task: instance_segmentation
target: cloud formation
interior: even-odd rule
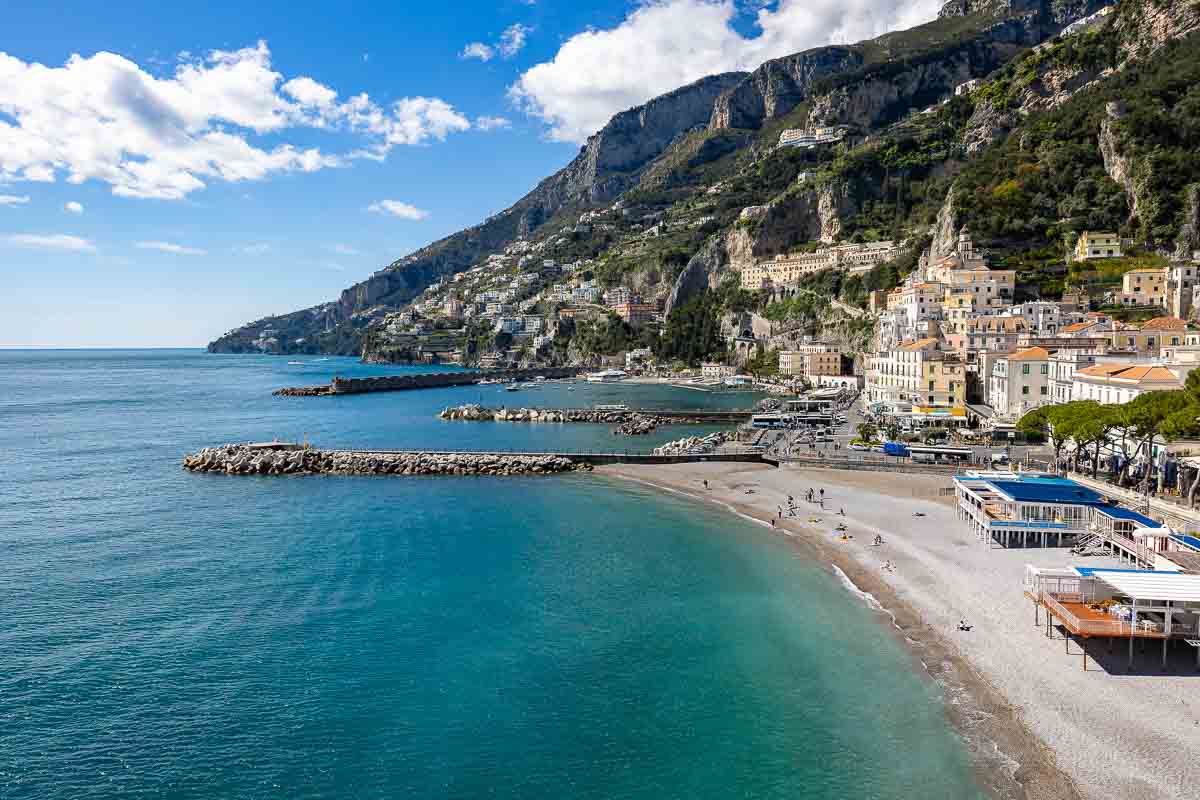
[[[494,49],[490,46],[481,42],[471,42],[464,47],[460,54],[460,58],[467,59],[477,59],[484,62],[491,60],[495,55]]]
[[[511,122],[507,118],[499,116],[480,116],[475,119],[474,126],[477,129],[486,132],[498,129],[507,128],[511,126]]]
[[[34,249],[76,252],[95,252],[96,248],[92,242],[84,238],[72,235],[62,234],[15,234],[5,237],[6,241],[16,246]]]
[[[402,219],[418,221],[428,217],[429,213],[410,204],[395,200],[386,199],[371,204],[367,209],[370,212],[393,216]]]
[[[942,0],[780,0],[775,8],[759,8],[754,14],[756,36],[743,36],[732,25],[739,12],[734,0],[651,0],[639,5],[615,28],[583,31],[564,42],[553,59],[526,70],[508,92],[517,107],[547,123],[551,140],[580,143],[605,124],[612,115],[707,75],[734,70],[752,70],[764,61],[829,43],[851,43],[934,19]]]
[[[0,206],[10,206],[21,205],[29,203],[30,197],[27,195],[17,196],[19,195],[0,194]]]
[[[532,32],[533,28],[518,23],[514,23],[504,30],[497,45],[497,50],[502,58],[508,59],[514,57],[524,48],[528,34]]]
[[[341,243],[336,243],[329,248],[334,252],[340,255],[355,256],[363,255],[360,251],[349,245]]]
[[[529,33],[533,31],[532,27],[515,22],[504,30],[495,44],[491,45],[478,41],[467,44],[458,56],[463,59],[476,59],[486,62],[497,56],[507,60],[514,57],[524,48]]]
[[[84,214],[84,208],[82,204],[76,201],[69,201],[64,204],[64,211],[75,214]]]
[[[130,60],[110,52],[73,56],[61,67],[49,67],[0,53],[0,182],[53,181],[61,177],[76,184],[92,180],[106,182],[118,196],[179,199],[215,180],[232,182],[258,180],[278,172],[309,172],[343,165],[359,157],[383,159],[392,147],[444,140],[449,133],[470,129],[469,120],[439,98],[409,97],[381,106],[364,93],[341,100],[337,92],[305,75],[286,79],[272,68],[268,45],[264,41],[236,51],[213,51],[200,60],[185,54],[171,77],[155,77]],[[285,132],[296,129],[316,129],[362,137],[362,146],[342,154],[282,141]]]
[[[138,249],[153,250],[176,255],[202,256],[207,254],[205,250],[163,241],[140,241],[134,244]]]

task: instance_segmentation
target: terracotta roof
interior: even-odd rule
[[[1047,360],[1049,357],[1049,352],[1042,347],[1034,346],[1016,352],[1008,356],[1008,360]]]
[[[1107,377],[1128,368],[1128,364],[1106,363],[1099,363],[1092,366],[1076,371],[1075,375],[1085,375],[1095,377]]]
[[[1177,318],[1168,316],[1164,316],[1149,320],[1142,325],[1140,329],[1144,331],[1171,331],[1186,330],[1187,324],[1184,320]]]
[[[908,344],[902,345],[899,349],[907,351],[913,351],[923,349],[931,345],[936,345],[938,340],[935,338],[925,338]]]
[[[1076,371],[1076,375],[1108,381],[1119,382],[1123,384],[1154,383],[1169,382],[1181,387],[1177,376],[1165,367],[1153,365],[1134,365],[1108,363],[1091,366],[1085,369]]]
[[[1098,324],[1098,322],[1093,320],[1094,321],[1089,321],[1074,323],[1067,326],[1062,329],[1062,332],[1067,333],[1075,333],[1085,330]]]

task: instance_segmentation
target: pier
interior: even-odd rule
[[[582,368],[563,367],[515,370],[495,370],[453,371],[356,378],[346,378],[334,377],[329,384],[319,386],[282,388],[272,393],[276,396],[330,396],[474,385],[484,381],[517,382],[533,380],[537,378],[558,379],[577,377],[583,372]]]

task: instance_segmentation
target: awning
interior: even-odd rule
[[[1200,603],[1200,575],[1159,571],[1125,572],[1097,570],[1093,573],[1094,577],[1108,585],[1120,593],[1139,600],[1150,600]]]

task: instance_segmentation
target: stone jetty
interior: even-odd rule
[[[329,451],[272,443],[267,445],[230,445],[204,449],[183,459],[183,466],[187,471],[236,475],[311,475],[315,474],[424,476],[429,475],[515,475],[552,474],[591,469],[591,465],[553,454],[429,453],[413,452]]]
[[[561,423],[593,423],[618,425],[613,434],[633,436],[648,434],[661,424],[676,424],[689,422],[686,418],[660,416],[655,414],[628,410],[507,408],[494,409],[474,404],[445,408],[439,413],[439,418],[447,420],[472,421],[495,421]]]
[[[667,443],[653,450],[653,454],[661,456],[671,456],[706,453],[713,453],[723,444],[732,439],[733,435],[727,432],[717,432],[701,437],[687,437]]]

